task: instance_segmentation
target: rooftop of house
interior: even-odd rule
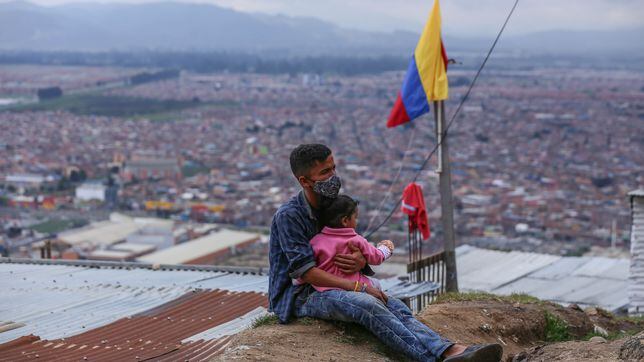
[[[74,359],[134,359],[143,360],[151,358],[173,360],[191,358],[207,359],[221,352],[233,335],[249,326],[255,318],[266,313],[267,303],[266,293],[267,279],[261,270],[207,267],[161,266],[155,269],[146,264],[85,261],[36,261],[3,259],[0,263],[0,285],[3,292],[0,297],[0,359],[17,360],[52,357]]]

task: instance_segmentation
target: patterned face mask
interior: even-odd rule
[[[334,199],[338,196],[341,186],[341,181],[340,176],[334,175],[325,180],[317,181],[314,183],[313,190],[318,194],[328,198]]]

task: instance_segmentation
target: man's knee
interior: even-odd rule
[[[390,297],[388,300],[388,307],[402,314],[407,314],[412,315],[412,313],[408,306],[402,301],[401,300],[396,298]]]
[[[389,312],[386,306],[376,298],[366,293],[360,293],[344,291],[337,291],[333,290],[315,294],[309,302],[311,303],[309,309],[316,317],[351,322],[357,322],[365,316],[372,316],[376,314]]]

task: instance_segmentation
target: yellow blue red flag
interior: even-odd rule
[[[394,127],[412,120],[428,112],[430,102],[448,99],[447,58],[441,37],[441,17],[439,0],[435,0],[427,22],[409,64],[408,69],[387,123],[387,127]]]

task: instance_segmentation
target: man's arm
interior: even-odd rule
[[[368,264],[360,249],[349,243],[350,254],[337,254],[334,258],[334,262],[337,267],[345,274],[352,274],[361,271],[364,275],[371,276],[375,274]]]
[[[330,287],[343,289],[347,291],[354,291],[355,285],[356,282],[345,279],[339,277],[324,271],[316,267],[313,267],[303,274],[301,278],[304,282],[320,287]],[[386,294],[380,290],[374,287],[368,286],[365,291],[367,293],[378,299],[386,305],[388,298]]]
[[[320,287],[325,287],[338,288],[349,291],[353,291],[355,287],[355,282],[342,278],[330,273],[316,267],[313,267],[303,274],[301,278],[306,283]]]

